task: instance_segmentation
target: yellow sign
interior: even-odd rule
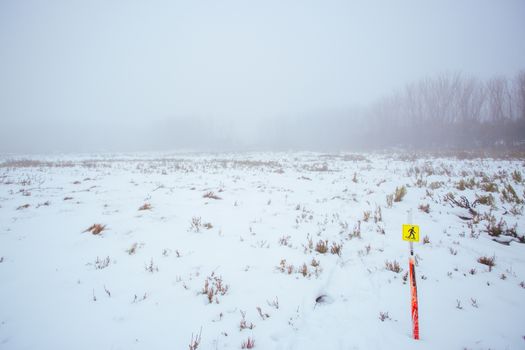
[[[402,239],[406,241],[415,242],[419,242],[419,234],[420,230],[418,225],[404,224],[402,226]]]

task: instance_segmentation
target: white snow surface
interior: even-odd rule
[[[525,174],[523,159],[469,159],[418,157],[378,154],[322,154],[300,153],[75,155],[1,158],[0,166],[0,349],[188,349],[193,335],[202,334],[198,349],[240,349],[249,337],[259,349],[525,349],[525,245],[519,242],[525,231],[523,212],[524,183],[511,174]],[[415,243],[421,340],[412,339],[409,284],[405,280],[409,256],[408,243],[401,239],[401,227],[409,213],[430,243]],[[496,242],[486,229],[491,217],[517,234],[498,238],[509,245]],[[478,216],[471,220],[461,219],[470,212],[444,199],[448,193],[467,198]],[[389,206],[386,197],[405,185],[407,196]],[[493,205],[474,203],[477,197],[493,195]],[[93,224],[106,225],[98,236],[86,231]],[[400,263],[400,274],[386,269],[386,261]],[[214,294],[211,303],[203,291],[207,278]],[[493,268],[478,262],[479,257],[495,257]],[[326,254],[315,250],[319,240],[329,243]],[[486,192],[482,184],[497,184],[496,192]],[[330,253],[333,244],[342,245],[340,255]],[[509,198],[505,185],[511,185],[517,196]],[[462,190],[457,186],[462,179],[473,184]],[[429,214],[417,208],[429,203]],[[244,313],[247,328],[240,329]],[[151,209],[137,210],[147,202]],[[215,292],[220,279],[222,292]],[[204,197],[211,192],[218,199]]]

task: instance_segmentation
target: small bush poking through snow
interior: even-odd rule
[[[131,247],[127,250],[125,251],[130,255],[134,255],[136,252],[138,245],[136,242],[134,243],[133,243]]]
[[[475,179],[474,178],[470,178],[470,179],[466,181],[467,180],[461,179],[459,182],[456,187],[458,190],[463,191],[468,188],[469,189],[473,189],[476,185]]]
[[[429,213],[430,211],[430,205],[428,204],[420,204],[418,208],[421,211],[425,213]]]
[[[291,275],[295,273],[301,274],[304,277],[310,278],[313,275],[318,278],[322,270],[319,261],[316,261],[314,258],[310,264],[314,268],[310,270],[307,263],[303,263],[300,267],[296,268],[293,264],[287,264],[286,259],[281,259],[280,264],[276,268],[279,272],[284,273]]]
[[[479,307],[477,301],[477,299],[471,298],[471,303],[472,307],[477,308]]]
[[[327,240],[323,241],[324,240],[319,240],[319,241],[316,245],[315,250],[320,253],[323,254],[325,254],[328,250],[328,242]]]
[[[402,269],[397,261],[395,260],[391,262],[387,260],[386,262],[385,260],[385,268],[390,271],[397,273],[399,273],[403,270]]]
[[[498,192],[498,188],[497,184],[496,184],[492,182],[487,182],[482,184],[481,185],[481,189],[486,192]]]
[[[145,269],[146,271],[151,273],[158,272],[159,270],[157,265],[154,265],[153,259],[152,258],[149,265],[145,265]]]
[[[203,196],[203,198],[216,199],[214,200],[219,200],[223,199],[214,193],[215,192],[210,191],[206,193]]]
[[[394,195],[394,202],[399,202],[403,199],[407,192],[405,185],[400,187],[396,187],[396,189]]]
[[[258,313],[262,320],[264,320],[270,317],[271,316],[267,313],[264,313],[261,308],[262,307],[257,306],[256,308]]]
[[[506,184],[503,189],[501,193],[501,200],[504,202],[520,204],[523,202],[517,194],[515,190],[512,186],[511,184]]]
[[[342,244],[338,244],[334,242],[333,242],[331,247],[330,250],[331,254],[335,254],[339,256],[341,256],[342,246]]]
[[[388,312],[380,312],[379,317],[379,318],[383,323],[386,320],[391,320],[391,319]]]
[[[359,219],[356,225],[355,225],[351,234],[349,234],[349,238],[361,238],[361,222]]]
[[[494,198],[490,193],[489,195],[485,195],[477,196],[476,194],[476,202],[483,205],[490,206],[494,206],[495,203]]]
[[[152,208],[152,207],[150,203],[145,203],[140,207],[139,208],[138,210],[140,211],[149,210],[153,209]]]
[[[267,304],[271,307],[275,308],[276,310],[279,309],[279,303],[277,295],[272,301],[267,301]]]
[[[105,268],[109,266],[110,262],[110,258],[108,255],[105,259],[101,260],[100,260],[98,256],[94,264],[95,268],[100,270]]]
[[[496,223],[495,218],[494,220],[490,220],[486,225],[486,230],[489,235],[495,237],[497,237],[504,233],[506,227],[506,223],[501,218],[500,221]]]
[[[289,240],[291,239],[291,236],[284,236],[284,235],[278,240],[280,241],[278,241],[281,246],[290,246]]]
[[[82,232],[90,232],[94,235],[98,235],[106,229],[106,225],[98,224],[94,224],[84,231]]]
[[[390,194],[386,196],[386,198],[387,208],[391,208],[393,204],[394,195],[392,194]]]
[[[494,217],[491,217],[486,225],[486,231],[490,236],[494,237],[498,237],[501,235],[515,238],[519,243],[525,243],[525,235],[519,236],[517,233],[517,225],[509,228],[506,222],[501,219],[498,223]]]
[[[434,190],[438,189],[443,186],[444,183],[442,182],[436,181],[438,182],[433,182],[429,184],[429,188],[432,190]]]
[[[521,172],[517,170],[515,170],[515,171],[511,173],[512,179],[517,183],[521,183],[523,180]]]
[[[376,206],[376,208],[374,212],[374,223],[377,223],[382,221],[382,211],[380,206]]]
[[[202,226],[201,217],[192,217],[192,219],[190,225],[190,231],[196,232],[196,233],[200,232],[200,230]]]
[[[189,350],[197,350],[201,341],[201,339],[202,327],[200,331],[200,332],[194,336],[194,334],[192,334],[191,339],[189,346]]]
[[[218,295],[223,296],[227,294],[229,287],[228,285],[224,283],[221,276],[216,276],[212,272],[211,276],[207,277],[205,281],[204,287],[202,291],[202,294],[206,295],[209,303],[211,304],[215,300],[216,303],[219,304]]]
[[[495,266],[495,256],[490,257],[484,256],[481,257],[477,259],[478,263],[483,264],[489,267],[489,271],[491,271],[493,269],[491,268]]]
[[[245,329],[251,329],[255,328],[255,325],[251,322],[246,321],[246,312],[241,310],[240,309],[241,316],[241,320],[239,326],[240,331],[241,331]]]
[[[248,337],[248,339],[247,340],[242,342],[241,347],[241,349],[251,349],[255,347],[255,342],[253,338]]]
[[[299,270],[299,271],[303,276],[304,277],[308,276],[308,266],[304,262],[302,266]]]

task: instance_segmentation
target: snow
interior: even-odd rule
[[[525,345],[525,245],[518,242],[525,230],[523,207],[525,184],[511,176],[513,172],[523,173],[525,163],[519,159],[465,159],[425,157],[407,158],[391,154],[246,153],[241,154],[137,154],[37,156],[20,163],[14,157],[0,159],[0,349],[188,349],[193,335],[202,334],[198,349],[238,349],[251,337],[257,349],[523,349]],[[403,277],[408,270],[409,245],[401,239],[401,225],[407,222],[408,210],[430,243],[415,243],[421,340],[411,338],[410,287]],[[463,220],[470,212],[444,199],[450,191],[459,200],[464,195],[472,205],[477,196],[486,195],[479,184],[488,180],[498,185],[493,206],[476,204],[477,219]],[[506,222],[508,229],[516,225],[517,238],[500,235],[498,244],[486,231],[490,214]],[[213,288],[220,278],[223,292],[213,296],[212,302],[202,293],[206,279]],[[403,185],[408,189],[405,198],[389,207],[386,197]],[[504,185],[511,184],[518,198],[513,202],[502,197]],[[397,261],[404,271],[397,273],[385,269],[385,261]],[[493,269],[477,262],[481,256],[496,257]],[[98,236],[84,231],[94,224],[107,225]],[[314,250],[318,241],[328,240],[328,251],[324,255]],[[457,182],[474,178],[476,185],[459,191]],[[341,256],[329,252],[333,243],[342,245]],[[247,324],[255,327],[240,330],[243,312]],[[430,204],[429,214],[417,209],[422,204]],[[151,204],[151,210],[137,210],[146,203]],[[204,198],[210,191],[220,199]],[[306,277],[300,271],[303,264],[307,266]],[[321,264],[317,268],[311,265],[313,259]],[[199,229],[191,226],[200,219]],[[383,322],[380,313],[389,313]],[[375,213],[380,206],[381,218]]]

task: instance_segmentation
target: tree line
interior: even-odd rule
[[[366,112],[365,116],[367,128],[365,135],[374,139],[375,146],[383,147],[392,146],[428,148],[462,148],[525,145],[525,70],[512,78],[500,77],[483,80],[458,73],[448,73],[409,84],[405,88],[377,101]]]

